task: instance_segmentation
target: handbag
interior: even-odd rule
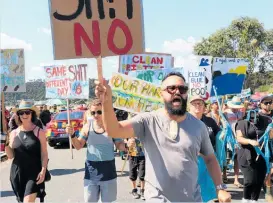
[[[44,182],[49,182],[51,179],[51,175],[47,168],[46,169]],[[29,153],[26,148],[19,134],[18,133],[18,137],[23,146],[25,150],[25,152],[29,154]],[[39,127],[38,133],[38,137],[39,137],[39,133],[40,129]],[[49,158],[48,160],[47,164],[48,166]]]

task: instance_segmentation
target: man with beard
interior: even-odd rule
[[[206,127],[204,123],[188,113],[186,113],[187,105],[187,95],[188,87],[186,86],[184,77],[179,73],[174,72],[169,74],[162,80],[161,91],[161,96],[165,104],[165,108],[155,111],[142,113],[129,120],[118,122],[113,110],[112,101],[112,92],[110,87],[104,79],[103,84],[96,81],[96,87],[95,92],[97,97],[101,99],[103,106],[103,122],[107,133],[115,138],[131,138],[136,137],[141,141],[146,158],[146,172],[145,179],[146,181],[145,198],[147,202],[202,202],[200,190],[198,183],[198,166],[197,162],[199,153],[202,153],[205,157],[206,164],[214,183],[217,188],[219,202],[231,202],[231,195],[225,191],[226,187],[222,182],[221,171],[214,153]]]

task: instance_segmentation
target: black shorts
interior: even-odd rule
[[[135,181],[137,179],[137,175],[141,181],[144,181],[145,175],[145,156],[139,156],[133,157],[135,156],[130,156],[129,159],[129,174],[130,180]]]

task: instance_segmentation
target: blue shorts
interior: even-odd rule
[[[101,202],[112,202],[116,201],[117,197],[117,180],[116,178],[111,180],[105,181],[99,181],[96,183],[93,181],[86,179],[84,179],[84,201],[87,202],[98,202],[100,198],[101,200]]]

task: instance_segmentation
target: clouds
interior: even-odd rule
[[[0,33],[0,48],[3,49],[23,49],[27,51],[31,51],[32,49],[32,44],[28,43],[25,41],[8,35],[4,33]]]
[[[187,40],[181,39],[183,38],[173,40],[171,41],[164,41],[163,46],[163,50],[167,53],[171,53],[183,55],[188,55],[193,53],[193,48],[196,42],[196,41],[193,37],[189,37]]]
[[[174,67],[182,67],[186,69],[189,69],[195,66],[196,66],[196,56],[193,54],[194,46],[199,41],[197,40],[193,37],[189,37],[186,39],[181,38],[168,41],[164,41],[163,46],[162,44],[162,49],[164,53],[169,53],[173,55],[175,59],[174,65],[176,66]]]
[[[51,29],[46,28],[42,27],[37,29],[38,33],[43,33],[47,35],[50,35],[51,37]]]

